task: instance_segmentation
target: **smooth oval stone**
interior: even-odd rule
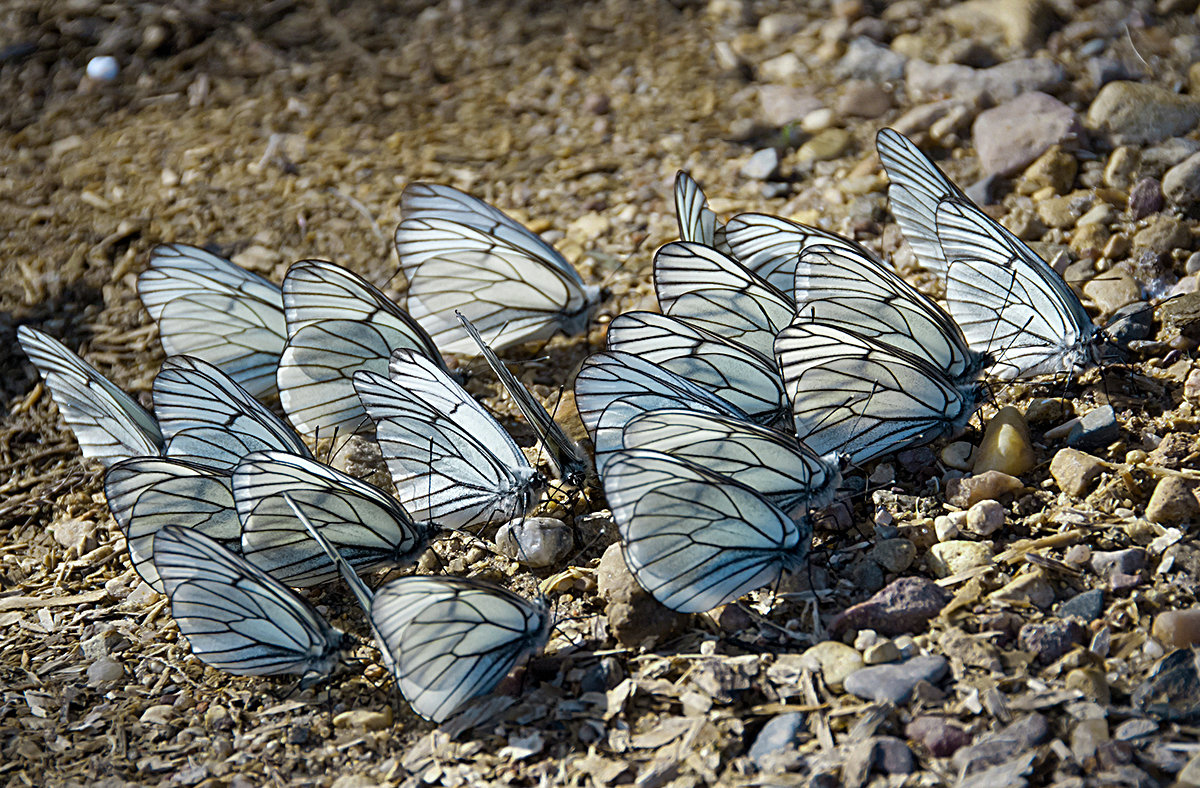
[[[979,474],[989,470],[996,470],[1011,476],[1018,476],[1032,469],[1037,463],[1028,427],[1024,417],[1019,410],[1011,406],[1006,406],[999,411],[989,423],[982,441],[975,455],[974,473]]]

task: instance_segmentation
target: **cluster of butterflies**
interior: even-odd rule
[[[681,172],[675,190],[681,240],[664,245],[653,257],[659,311],[618,314],[607,327],[607,350],[589,356],[575,378],[575,403],[595,449],[589,456],[496,356],[495,350],[585,330],[602,298],[553,247],[497,209],[450,187],[416,183],[406,187],[396,242],[408,286],[405,310],[362,278],[332,263],[308,260],[292,265],[280,287],[195,246],[158,247],[137,287],[169,357],[153,383],[153,415],[53,338],[24,326],[18,335],[86,455],[108,465],[104,491],[140,577],[170,598],[173,615],[198,658],[236,674],[300,674],[308,684],[331,674],[347,639],[292,590],[344,578],[363,607],[385,663],[416,712],[441,722],[547,643],[553,618],[544,599],[531,600],[475,578],[409,575],[370,591],[358,574],[415,561],[446,531],[522,518],[535,508],[550,481],[449,371],[441,353],[480,352],[539,437],[552,474],[576,488],[599,476],[633,577],[661,603],[684,613],[712,610],[803,566],[813,537],[809,514],[833,501],[846,466],[937,439],[962,427],[983,401],[985,376],[1006,379],[1079,369],[1099,362],[1109,343],[1062,278],[1029,248],[975,206],[906,137],[885,128],[877,139],[894,215],[922,265],[945,275],[947,312],[859,243],[766,214],[742,214],[720,225],[696,182]],[[354,432],[374,434],[389,470],[395,495],[317,461],[303,439]],[[263,403],[277,399],[287,421]]]

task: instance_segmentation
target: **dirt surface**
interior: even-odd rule
[[[1096,485],[1068,495],[1048,465],[1064,440],[1043,437],[1056,415],[1034,426],[1037,465],[1005,499],[1003,530],[963,540],[989,543],[995,559],[948,578],[930,563],[936,517],[955,511],[942,484],[954,477],[934,454],[901,456],[865,470],[873,491],[818,529],[813,572],[773,601],[767,592],[643,642],[620,643],[608,629],[596,583],[598,557],[615,538],[596,499],[572,513],[583,547],[565,566],[533,572],[453,538],[436,546],[449,570],[489,577],[531,594],[543,580],[562,614],[576,617],[511,688],[441,728],[420,720],[392,693],[370,646],[326,686],[300,692],[284,682],[228,677],[191,658],[162,598],[142,586],[124,557],[124,539],[105,508],[97,466],[86,461],[14,340],[18,324],[50,332],[144,402],[163,355],[134,285],[153,245],[174,241],[206,246],[277,282],[296,259],[333,259],[402,297],[392,240],[402,186],[415,179],[451,184],[495,204],[554,242],[588,279],[612,290],[589,337],[554,339],[522,373],[551,404],[587,353],[601,348],[606,318],[655,303],[648,277],[653,249],[676,237],[670,186],[678,168],[690,170],[723,218],[752,209],[819,223],[904,260],[872,144],[878,128],[900,122],[964,186],[983,180],[971,122],[1000,98],[985,92],[922,124],[912,112],[970,92],[963,82],[918,91],[912,67],[891,79],[851,77],[844,60],[853,42],[867,37],[908,58],[979,69],[1036,56],[1065,69],[1047,90],[1083,116],[1115,68],[1120,77],[1196,95],[1200,36],[1193,3],[1012,2],[998,15],[922,0],[888,4],[843,0],[793,6],[771,2],[418,3],[313,1],[116,3],[9,0],[0,9],[0,390],[8,409],[0,444],[0,781],[10,785],[465,785],[912,784],[1168,784],[1191,769],[1198,702],[1169,692],[1164,704],[1188,712],[1151,714],[1131,698],[1166,649],[1147,635],[1156,613],[1194,605],[1200,561],[1188,513],[1155,524],[1144,518],[1151,493],[1166,474],[1194,485],[1194,318],[1157,316],[1132,366],[1053,383],[1000,388],[997,405],[1065,395],[1081,413],[1112,403],[1120,437],[1088,450],[1105,465]],[[1090,263],[1080,285],[1124,263],[1139,297],[1163,297],[1193,270],[1196,203],[1168,201],[1143,214],[1130,196],[1140,178],[1108,178],[1118,140],[1082,127],[1065,146],[1073,174],[1047,194],[1024,165],[989,183],[999,200],[988,210],[1042,245],[1038,250]],[[937,578],[954,601],[931,622],[897,634],[899,647],[948,657],[951,675],[924,684],[902,704],[856,697],[798,654],[829,637],[832,618],[899,577]],[[1044,726],[992,760],[960,764],[911,726],[922,715],[955,724],[971,743],[1030,717]],[[1097,587],[1105,602],[1063,653],[1048,657],[1018,631],[1023,624],[1059,621],[1061,603]],[[1195,125],[1129,146],[1155,184],[1196,145]],[[792,741],[760,758],[747,754],[766,723],[792,711],[804,715]],[[532,436],[476,363],[471,387],[527,445]],[[335,625],[368,637],[351,597],[336,589],[315,598]],[[1143,547],[1143,564],[1117,579],[1088,555]],[[110,83],[84,77],[90,57],[113,54],[122,68]],[[1079,213],[1105,204],[1103,238],[1087,246]],[[764,148],[780,152],[779,168],[759,178],[742,166]],[[856,626],[837,636],[865,654],[878,644]],[[1138,234],[1161,219],[1173,221],[1167,241]],[[99,661],[116,662],[120,679],[88,673]],[[1088,303],[1103,318],[1111,312],[1094,289]]]

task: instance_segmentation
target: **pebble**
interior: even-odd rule
[[[77,555],[83,555],[97,547],[96,533],[97,527],[95,523],[91,521],[78,519],[68,519],[55,522],[50,526],[50,530],[55,540],[63,547],[69,549],[75,549]]]
[[[354,709],[342,712],[333,717],[333,724],[335,728],[358,728],[370,731],[376,731],[383,730],[391,726],[393,718],[391,705],[383,705],[383,712],[371,709]]]
[[[1188,249],[1191,245],[1191,235],[1188,223],[1174,216],[1162,215],[1154,218],[1142,229],[1133,236],[1133,243],[1135,250],[1144,250],[1152,252],[1165,260],[1177,249]]]
[[[584,110],[592,114],[599,115],[607,114],[611,109],[611,99],[607,94],[595,92],[587,94],[584,98],[582,106]]]
[[[823,161],[836,158],[843,153],[852,141],[852,135],[848,130],[840,128],[828,128],[818,133],[800,146],[797,150],[795,155],[797,162],[818,161]]]
[[[1037,398],[1031,401],[1025,412],[1025,418],[1028,424],[1042,424],[1064,420],[1074,416],[1074,405],[1070,400],[1059,398]]]
[[[758,87],[758,96],[761,114],[766,123],[775,128],[781,128],[791,123],[800,121],[813,112],[822,108],[822,101],[804,89],[781,85],[765,84]]]
[[[843,55],[835,68],[835,73],[841,77],[867,80],[878,82],[899,82],[903,77],[908,58],[902,54],[865,36],[859,36],[849,42]]]
[[[1078,668],[1069,672],[1065,679],[1065,685],[1068,690],[1074,689],[1082,692],[1084,697],[1100,704],[1107,705],[1111,699],[1111,692],[1106,680],[1102,671],[1096,668]]]
[[[946,673],[949,665],[945,657],[934,655],[916,657],[900,663],[866,667],[847,676],[844,684],[846,691],[858,697],[879,702],[887,701],[897,705],[906,704],[918,682],[925,681],[935,685]]]
[[[1137,302],[1141,299],[1141,287],[1123,266],[1117,266],[1093,278],[1084,285],[1083,292],[1100,310],[1102,314],[1110,315],[1129,304]]]
[[[1200,521],[1200,501],[1195,482],[1176,476],[1164,476],[1156,485],[1145,510],[1146,520],[1162,525],[1186,527]]]
[[[1107,721],[1102,719],[1084,719],[1075,724],[1070,736],[1070,749],[1078,763],[1082,763],[1095,756],[1097,750],[1101,744],[1110,740]]]
[[[867,557],[889,572],[895,574],[903,572],[911,566],[916,557],[917,550],[913,543],[904,538],[882,539],[867,553]]]
[[[1166,198],[1179,207],[1187,209],[1200,200],[1200,152],[1189,157],[1180,163],[1170,168],[1164,175],[1162,182],[1162,191]]]
[[[1200,398],[1200,368],[1191,370],[1185,381],[1184,390],[1184,394],[1185,398],[1195,400]]]
[[[1027,167],[1022,176],[1021,192],[1031,194],[1042,188],[1049,188],[1058,194],[1064,194],[1070,190],[1078,170],[1078,165],[1075,157],[1063,149],[1061,145],[1056,144],[1051,146]]]
[[[1021,648],[1035,654],[1039,662],[1046,664],[1053,662],[1067,653],[1074,646],[1083,642],[1086,632],[1085,628],[1073,619],[1048,621],[1044,623],[1028,623],[1023,626],[1017,636]]]
[[[688,617],[667,608],[658,602],[640,586],[629,571],[620,548],[620,544],[613,544],[606,548],[596,572],[596,577],[599,595],[606,601],[606,613],[609,629],[617,640],[625,647],[647,646],[668,638],[688,621]]]
[[[766,180],[775,175],[778,171],[780,160],[778,151],[773,148],[765,148],[755,152],[741,168],[741,175],[747,178],[755,180]]]
[[[941,460],[946,466],[956,470],[965,471],[970,471],[972,467],[974,448],[968,441],[955,441],[944,447],[939,455]]]
[[[1136,301],[1122,307],[1114,312],[1107,322],[1105,328],[1113,342],[1119,347],[1128,348],[1131,342],[1147,339],[1153,335],[1153,307],[1146,302],[1142,301]]]
[[[1106,465],[1103,461],[1087,453],[1074,449],[1060,449],[1050,462],[1050,473],[1060,490],[1073,497],[1084,497],[1105,469]]]
[[[820,642],[806,650],[801,656],[802,660],[807,663],[813,672],[820,672],[826,685],[836,691],[840,691],[847,676],[863,668],[865,664],[861,654],[854,648],[838,641],[829,640]]]
[[[1152,669],[1148,678],[1134,690],[1131,696],[1133,705],[1162,720],[1191,720],[1200,719],[1200,672],[1197,660],[1198,650],[1184,648],[1168,652]]]
[[[1144,169],[1151,174],[1159,175],[1194,154],[1200,152],[1200,140],[1196,140],[1186,137],[1174,137],[1156,145],[1141,150],[1140,159]]]
[[[98,633],[81,641],[81,649],[86,660],[95,661],[109,656],[123,644],[128,645],[123,636],[117,631],[110,629]]]
[[[807,133],[814,134],[829,128],[835,124],[837,117],[833,109],[829,108],[820,108],[807,113],[802,119],[800,123],[801,129]]]
[[[929,619],[937,615],[949,600],[947,593],[933,581],[920,577],[904,577],[894,581],[865,601],[845,610],[834,618],[830,625],[830,632],[833,637],[840,637],[843,632],[870,629],[886,636],[914,633],[922,630]]]
[[[838,102],[836,109],[838,114],[844,117],[878,118],[892,108],[893,102],[891,94],[877,83],[861,80],[852,80],[846,84],[844,91]]]
[[[1012,47],[1025,50],[1033,50],[1043,43],[1054,22],[1054,15],[1047,4],[1029,0],[970,0],[946,9],[943,14],[946,21],[966,34],[977,33],[979,38],[986,40],[994,29],[1002,32],[1006,43]]]
[[[204,723],[207,728],[214,730],[227,730],[232,727],[232,720],[227,709],[221,705],[213,704],[208,707],[204,713]]]
[[[1057,615],[1062,619],[1073,617],[1078,618],[1085,622],[1090,622],[1099,618],[1103,611],[1104,599],[1104,592],[1100,589],[1093,589],[1077,594],[1065,602],[1058,608]]]
[[[1139,220],[1161,210],[1164,204],[1164,197],[1160,182],[1152,177],[1146,177],[1139,180],[1131,187],[1128,202],[1128,210],[1133,220]]]
[[[150,724],[167,725],[175,715],[175,708],[170,704],[156,704],[150,706],[145,709],[139,718],[139,722]]]
[[[1118,144],[1142,144],[1158,142],[1187,133],[1200,121],[1200,102],[1155,85],[1129,81],[1115,81],[1103,86],[1088,108],[1086,122],[1088,127],[1103,134],[1109,134]]]
[[[956,575],[976,567],[992,565],[993,559],[992,547],[985,543],[960,540],[949,540],[932,546],[927,557],[927,562],[930,569],[937,577],[942,578]]]
[[[1096,551],[1092,553],[1091,564],[1093,571],[1102,576],[1110,576],[1114,573],[1133,574],[1145,568],[1146,558],[1145,552],[1142,548],[1136,547],[1117,551]]]
[[[763,39],[769,41],[786,38],[800,31],[808,21],[806,15],[795,13],[772,13],[764,16],[759,20],[757,31],[759,36]]]
[[[89,686],[95,686],[105,683],[119,680],[125,677],[124,667],[121,662],[111,657],[102,657],[88,666],[87,671],[87,681]]]
[[[961,773],[970,774],[1004,762],[1035,747],[1043,742],[1049,733],[1048,723],[1045,717],[1037,713],[1031,713],[1015,720],[1000,730],[985,734],[969,747],[958,750],[953,757],[953,765]]]
[[[990,598],[996,601],[1026,603],[1041,609],[1048,609],[1055,600],[1055,592],[1040,569],[1036,569],[1020,575],[991,594]]]
[[[940,758],[952,756],[957,750],[971,743],[971,734],[958,725],[943,717],[933,716],[921,716],[913,719],[905,728],[905,735],[911,740],[917,741],[924,745],[934,757]]]
[[[1158,614],[1153,621],[1151,633],[1154,638],[1167,648],[1186,648],[1200,644],[1200,608],[1191,608],[1183,610],[1169,610]]]
[[[1082,416],[1076,425],[1072,427],[1066,438],[1065,442],[1070,446],[1088,448],[1107,445],[1120,437],[1120,428],[1115,416],[1114,407],[1108,405],[1095,409]]]
[[[898,647],[890,640],[885,640],[871,646],[864,650],[863,655],[863,660],[866,665],[873,665],[884,664],[898,661],[902,656]]]
[[[977,69],[957,64],[934,65],[924,61],[913,59],[908,61],[906,71],[906,87],[910,97],[915,102],[952,95],[958,100],[975,105],[987,98],[996,103],[1007,101],[1027,92],[1053,89],[1066,79],[1066,70],[1050,59],[1030,58],[1010,61],[986,68]]]
[[[1082,132],[1082,126],[1076,112],[1057,99],[1038,91],[1031,91],[979,114],[973,125],[973,138],[984,173],[1008,176],[1014,174],[1033,162],[1053,145],[1078,138]]]
[[[1036,457],[1028,427],[1021,412],[1015,407],[1005,406],[989,421],[983,438],[975,455],[973,471],[977,474],[993,470],[1013,476],[1018,476],[1031,470],[1036,465]]]
[[[874,764],[876,769],[884,774],[895,775],[906,775],[913,772],[915,766],[913,754],[907,744],[896,737],[888,736],[882,736],[874,738]]]
[[[495,543],[504,554],[524,565],[536,568],[550,567],[560,563],[573,548],[573,538],[570,528],[560,519],[546,517],[526,517],[513,520],[501,526],[496,534]]]
[[[1124,741],[1128,741],[1148,736],[1158,731],[1159,727],[1157,723],[1145,718],[1132,718],[1119,724],[1113,733],[1113,738]]]
[[[334,456],[332,466],[354,477],[368,482],[385,489],[392,489],[391,476],[378,443],[371,439],[358,435],[350,435],[342,443],[339,437],[341,447]]]
[[[980,536],[988,536],[1003,527],[1005,519],[1005,508],[997,502],[992,500],[985,500],[975,504],[966,512],[966,530]]]
[[[1005,496],[1017,493],[1024,489],[1024,484],[1017,478],[996,470],[989,470],[979,474],[962,478],[949,480],[946,484],[946,502],[960,508],[967,508],[981,500],[997,500]]]
[[[957,628],[951,628],[942,635],[939,644],[942,653],[947,657],[958,660],[964,665],[969,666],[980,667],[992,672],[1003,672],[1003,666],[996,649],[990,644],[977,637],[968,634]]]
[[[806,733],[805,716],[802,712],[788,712],[774,716],[768,720],[756,737],[748,752],[749,756],[761,770],[768,769],[774,756],[783,751],[795,746],[802,734]]]
[[[98,81],[106,82],[114,80],[118,76],[120,68],[116,58],[109,55],[100,55],[91,58],[86,65],[86,75],[91,79]]]
[[[961,534],[961,529],[960,520],[965,525],[965,516],[958,519],[952,516],[943,515],[935,518],[934,523],[935,536],[939,542],[943,542],[955,539]],[[955,515],[965,515],[965,512],[956,512]]]

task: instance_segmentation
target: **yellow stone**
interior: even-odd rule
[[[975,455],[974,473],[978,474],[991,470],[996,470],[1011,476],[1018,476],[1032,469],[1037,463],[1028,427],[1021,412],[1012,406],[1006,406],[999,411],[988,424],[981,444]]]

